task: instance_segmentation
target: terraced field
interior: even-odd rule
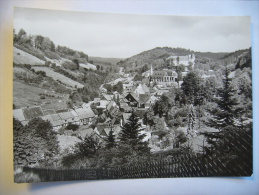
[[[35,66],[32,68],[36,71],[43,71],[47,73],[45,74],[49,77],[51,77],[55,80],[58,80],[65,84],[66,85],[73,88],[83,88],[84,86],[84,85],[65,76],[52,70],[51,68],[47,67],[41,67]]]

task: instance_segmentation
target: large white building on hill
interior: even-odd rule
[[[177,66],[182,65],[186,66],[185,67],[185,71],[188,71],[188,66],[191,66],[193,69],[195,62],[195,55],[193,54],[189,54],[191,55],[181,56],[171,56],[166,59],[167,63],[169,63],[169,65]]]

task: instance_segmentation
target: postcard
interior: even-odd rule
[[[13,92],[14,182],[21,183],[78,180],[195,177],[232,176],[249,176],[253,175],[252,118],[252,67],[250,18],[245,16],[185,16],[128,14],[81,12],[23,8],[15,8],[14,13],[13,46]]]

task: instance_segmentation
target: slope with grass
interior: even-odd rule
[[[58,80],[68,86],[74,88],[83,88],[84,86],[84,85],[65,76],[52,70],[51,68],[47,67],[39,67],[35,66],[32,68],[36,71],[44,71],[48,77],[52,77],[54,80]]]
[[[38,58],[30,54],[19,49],[15,47],[13,47],[13,60],[15,64],[22,64],[39,65],[44,65],[45,63],[45,61],[41,60]]]

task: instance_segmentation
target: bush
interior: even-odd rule
[[[54,52],[48,50],[44,51],[44,52],[46,56],[47,57],[51,59],[54,59],[59,60],[60,58],[60,56]]]
[[[66,61],[62,63],[62,67],[63,67],[67,69],[74,70],[78,70],[78,65],[77,64],[73,62]]]
[[[66,127],[67,130],[71,130],[75,131],[78,130],[79,126],[80,125],[74,124],[69,123]]]

